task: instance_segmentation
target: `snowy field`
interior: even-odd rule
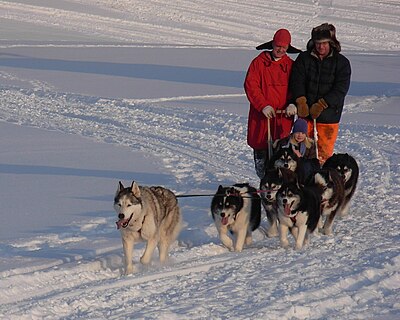
[[[141,0],[13,0],[0,3],[0,319],[364,319],[385,320],[400,319],[400,234],[399,230],[400,176],[400,24],[400,5],[398,1],[336,0],[303,1]],[[300,251],[281,249],[278,238],[266,238],[261,231],[254,232],[254,244],[240,253],[233,253],[221,246],[209,210],[211,197],[179,198],[185,224],[167,264],[159,265],[156,254],[151,267],[138,266],[143,244],[137,246],[134,257],[139,270],[131,276],[122,276],[122,246],[112,205],[118,182],[165,186],[180,194],[213,194],[219,186],[240,182],[259,185],[253,168],[252,151],[246,144],[248,102],[243,91],[243,82],[248,65],[258,53],[256,46],[271,39],[277,28],[288,28],[292,34],[292,45],[304,49],[313,26],[326,22],[334,23],[344,54],[350,59],[353,71],[352,82],[341,124],[336,152],[348,152],[356,158],[361,170],[359,184],[348,216],[334,223],[334,236],[313,237],[309,246]]]

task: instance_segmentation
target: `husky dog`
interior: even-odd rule
[[[299,158],[295,153],[292,148],[279,148],[273,155],[270,160],[269,164],[269,168],[283,168],[288,169],[294,172],[296,171]]]
[[[350,155],[346,153],[337,153],[339,154],[334,154],[329,158],[326,161],[323,166],[323,168],[332,168],[337,170],[342,177],[344,181],[345,197],[344,201],[339,213],[340,216],[345,216],[348,214],[349,210],[350,201],[352,198],[356,189],[357,184],[359,175],[359,168],[357,163],[355,159]]]
[[[120,181],[114,199],[114,208],[118,216],[117,229],[121,229],[121,233],[125,262],[125,274],[131,274],[134,270],[132,259],[133,257],[133,249],[135,242],[146,241],[146,248],[143,255],[140,259],[141,264],[149,264],[151,260],[154,249],[158,246],[160,262],[164,262],[167,258],[170,245],[174,242],[180,232],[181,224],[181,215],[177,200],[173,192],[162,187],[145,187],[139,186],[133,181],[130,187],[125,188]]]
[[[277,192],[283,183],[281,171],[278,169],[268,169],[264,177],[260,183],[261,197],[261,201],[265,211],[269,224],[267,232],[267,237],[273,237],[278,236],[277,218],[276,195]]]
[[[261,221],[261,201],[256,189],[247,184],[236,184],[232,186],[224,187],[220,185],[216,193],[213,197],[211,204],[211,213],[220,237],[222,243],[231,251],[241,252],[243,248],[244,244],[249,245],[252,243],[252,231],[256,230],[259,226]],[[228,231],[233,235],[234,240],[228,235]]]
[[[318,159],[306,159],[302,157],[298,157],[291,147],[286,148],[281,148],[276,151],[272,157],[269,163],[269,168],[279,168],[288,169],[294,172],[296,172],[297,176],[298,182],[303,185],[310,183],[314,174],[320,169],[320,165]]]
[[[334,169],[330,168],[326,168],[321,170],[315,174],[314,179],[315,185],[320,189],[321,193],[321,216],[319,224],[319,227],[323,229],[323,233],[326,235],[332,235],[332,226],[334,219],[336,215],[340,210],[343,204],[345,199],[344,186],[344,182],[342,178],[338,172]],[[323,217],[325,217],[325,222],[322,221]]]
[[[285,178],[283,183],[276,195],[278,218],[279,222],[280,240],[282,247],[286,248],[289,246],[289,242],[287,238],[288,230],[290,230],[295,239],[295,246],[296,250],[301,249],[305,243],[308,243],[309,234],[313,232],[317,226],[317,225],[320,218],[321,194],[317,187],[308,187],[300,186],[293,172],[293,178],[289,179]]]

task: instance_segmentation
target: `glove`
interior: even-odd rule
[[[297,109],[295,105],[293,104],[289,104],[286,108],[285,112],[287,116],[293,116],[297,113]]]
[[[314,119],[318,118],[324,109],[328,108],[328,105],[323,98],[320,98],[318,101],[311,106],[310,111],[311,117]]]
[[[263,108],[262,111],[266,118],[267,117],[269,119],[273,118],[274,116],[275,118],[275,111],[271,106],[267,106]]]
[[[309,114],[309,108],[307,104],[307,100],[306,97],[302,96],[296,99],[297,110],[297,113],[299,117],[307,117]]]

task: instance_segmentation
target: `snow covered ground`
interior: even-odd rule
[[[365,319],[400,319],[400,237],[398,220],[400,196],[400,77],[400,34],[398,1],[337,0],[323,1],[215,1],[43,0],[0,1],[0,262],[0,319]],[[257,186],[251,150],[246,144],[247,103],[242,86],[248,64],[258,53],[253,47],[271,39],[276,29],[286,27],[292,32],[294,46],[304,48],[313,27],[324,22],[335,23],[344,54],[350,59],[353,70],[351,89],[347,98],[336,151],[350,153],[358,160],[361,171],[359,184],[349,216],[334,223],[334,237],[321,236],[312,238],[310,246],[299,252],[280,248],[278,238],[268,239],[259,231],[254,232],[254,244],[240,253],[231,253],[221,246],[209,213],[210,197],[180,198],[185,225],[166,265],[156,262],[130,276],[122,276],[122,247],[112,208],[113,197],[119,180],[127,184],[134,180],[143,185],[164,185],[179,194],[213,194],[219,185],[247,181]],[[138,261],[144,245],[139,245],[133,260]]]

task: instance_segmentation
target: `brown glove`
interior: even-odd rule
[[[300,117],[307,117],[309,114],[309,108],[307,104],[307,100],[305,96],[301,96],[296,99],[297,111],[297,115]]]
[[[328,105],[323,98],[320,98],[318,101],[311,106],[310,111],[311,117],[314,119],[318,118],[324,109],[328,108]]]

